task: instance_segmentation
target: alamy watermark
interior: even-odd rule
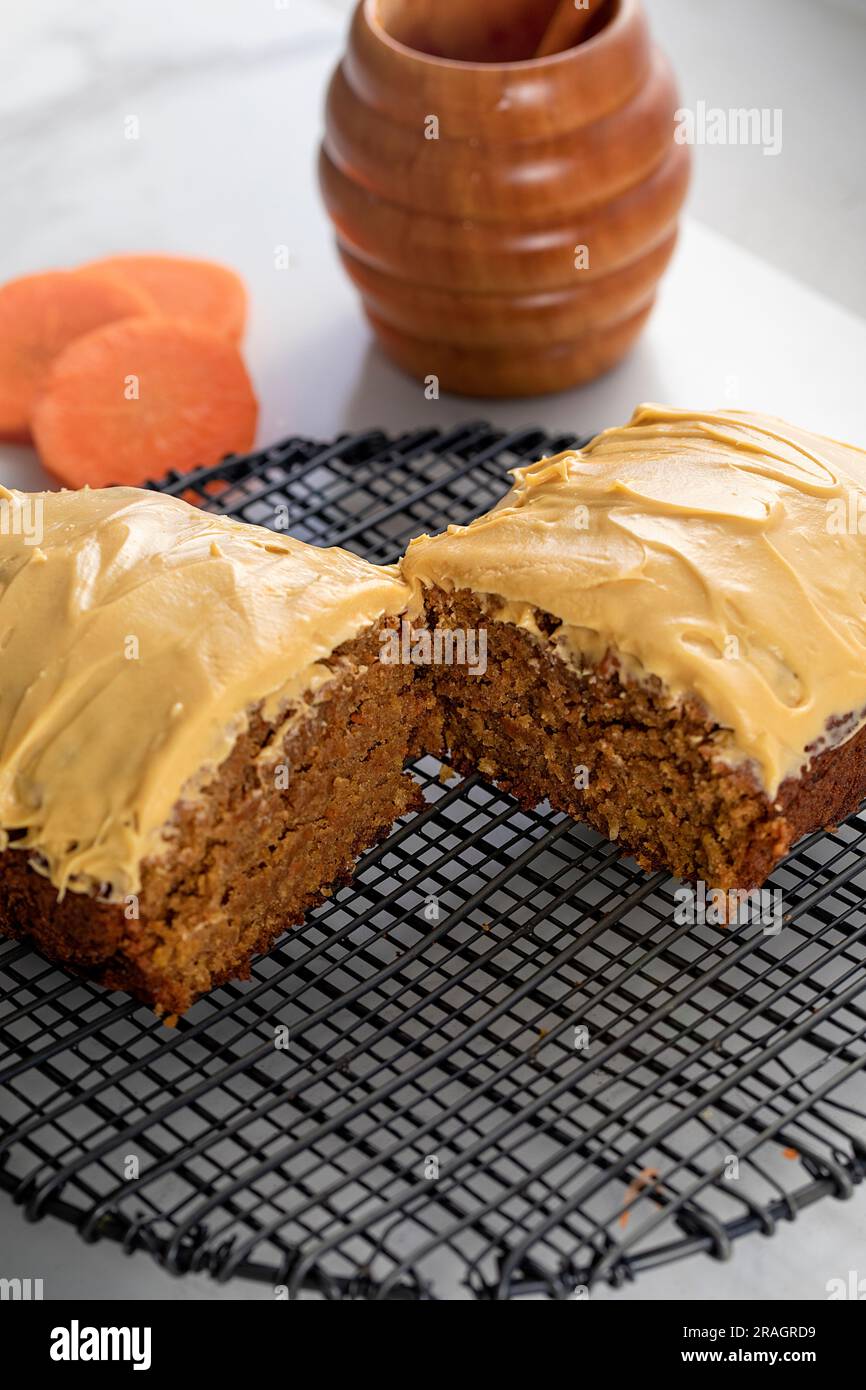
[[[44,500],[41,495],[21,494],[13,494],[8,496],[0,497],[0,535],[22,537],[26,545],[40,546],[44,537]]]
[[[487,669],[487,632],[485,628],[414,628],[411,622],[403,618],[398,629],[387,628],[380,632],[380,659],[384,664],[465,666],[470,675],[483,676]]]
[[[131,1362],[133,1371],[147,1370],[151,1368],[152,1329],[148,1326],[82,1326],[76,1318],[68,1326],[60,1325],[52,1328],[49,1355],[51,1360],[59,1362]]]
[[[680,885],[675,891],[674,925],[699,925],[732,926],[751,924],[761,925],[764,935],[778,935],[783,925],[784,910],[782,892],[778,889],[723,889],[709,886],[701,880],[694,885]]]
[[[831,535],[866,535],[866,494],[848,489],[844,494],[827,499],[826,504],[826,531]]]
[[[866,1301],[866,1277],[860,1277],[859,1272],[855,1270],[849,1270],[846,1277],[837,1277],[831,1278],[826,1281],[825,1287],[829,1301]]]
[[[680,107],[675,113],[675,141],[680,144],[697,145],[749,145],[761,148],[764,156],[775,157],[781,153],[783,114],[781,108],[732,108],[727,110],[709,106],[701,99],[694,109]]]
[[[42,1278],[0,1277],[0,1301],[41,1301],[44,1296],[44,1282]]]

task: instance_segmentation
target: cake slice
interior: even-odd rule
[[[413,667],[379,660],[384,633],[399,625],[409,592],[394,568],[378,568],[342,550],[321,550],[265,529],[207,514],[181,501],[135,488],[37,494],[0,493],[0,918],[0,933],[32,939],[42,951],[171,1014],[185,1010],[199,993],[236,975],[349,873],[357,855],[380,838],[419,795],[403,764],[418,751],[429,696],[413,678]]]
[[[768,418],[739,412],[701,413],[644,405],[627,426],[603,432],[588,447],[514,471],[514,488],[493,511],[472,523],[412,542],[402,569],[433,633],[452,632],[451,652],[486,647],[486,662],[471,670],[447,659],[430,667],[451,760],[462,771],[477,770],[530,807],[542,800],[592,826],[633,854],[642,865],[725,890],[757,888],[803,833],[839,822],[866,794],[866,551],[857,518],[866,515],[866,453]]]

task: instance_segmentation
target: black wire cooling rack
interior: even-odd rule
[[[804,841],[772,878],[784,910],[782,930],[769,935],[758,921],[730,927],[679,924],[674,881],[645,875],[597,835],[541,807],[530,815],[479,779],[458,780],[429,758],[417,766],[427,805],[360,862],[355,880],[256,963],[251,981],[217,989],[169,1031],[145,1008],[65,974],[19,943],[0,947],[0,1182],[34,1219],[50,1212],[74,1223],[87,1241],[107,1236],[177,1272],[208,1271],[220,1281],[240,1276],[330,1298],[568,1297],[695,1252],[726,1258],[739,1236],[772,1230],[824,1196],[849,1197],[866,1172],[864,818]],[[506,490],[506,468],[575,443],[530,429],[507,435],[473,423],[445,435],[429,430],[391,440],[375,432],[322,445],[299,439],[162,486],[216,511],[287,529],[310,542],[346,545],[378,562],[394,558],[412,535],[482,512]]]

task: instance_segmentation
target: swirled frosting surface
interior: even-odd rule
[[[276,719],[306,692],[320,688],[330,675],[322,660],[381,616],[404,610],[408,592],[394,568],[378,568],[345,551],[319,549],[266,529],[208,514],[179,500],[136,488],[31,494],[0,491],[3,525],[0,535],[0,843],[34,851],[36,865],[61,889],[107,885],[114,898],[139,889],[141,860],[165,847],[161,834],[179,798],[197,796],[246,725],[247,710],[261,704],[267,717]]]
[[[798,775],[809,760],[805,750],[844,740],[862,723],[866,701],[866,534],[866,453],[766,416],[732,411],[705,413],[644,404],[626,426],[603,431],[585,448],[514,471],[514,488],[492,512],[472,523],[410,544],[403,571],[411,583],[494,596],[493,615],[532,627],[531,609],[543,609],[561,621],[556,644],[571,660],[594,661],[610,650],[632,676],[658,677],[674,700],[696,695],[726,734],[721,744],[729,761],[747,761],[770,797],[786,777]]]

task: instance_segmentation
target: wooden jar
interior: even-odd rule
[[[613,366],[631,348],[650,312],[658,281],[672,253],[689,171],[688,148],[673,139],[677,92],[668,61],[652,43],[640,0],[605,0],[581,45],[544,59],[530,59],[556,7],[556,0],[361,0],[353,16],[347,51],[330,84],[319,174],[326,205],[335,225],[340,253],[383,348],[398,365],[422,380],[434,374],[443,390],[474,395],[519,396],[554,391],[585,383]]]

